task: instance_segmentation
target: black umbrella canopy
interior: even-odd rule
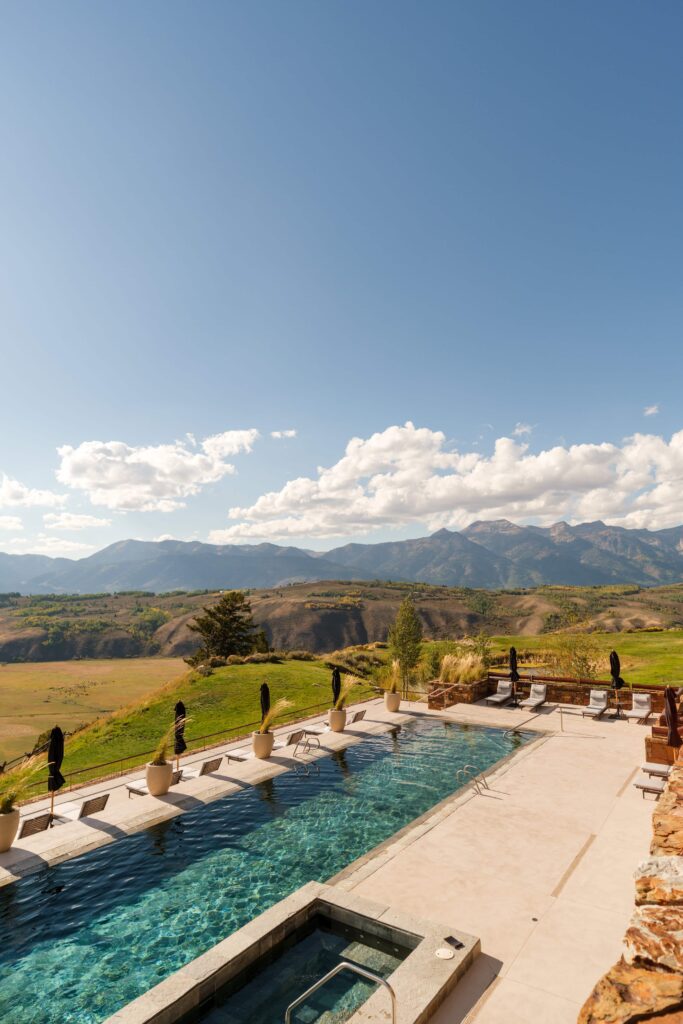
[[[664,708],[665,722],[668,728],[667,745],[674,747],[681,747],[682,741],[678,731],[678,713],[676,703],[674,687],[667,687],[665,691],[665,699]]]
[[[187,747],[184,737],[184,733],[186,718],[186,709],[183,701],[178,701],[175,707],[174,751],[174,753],[177,757],[184,753]]]
[[[341,692],[341,676],[339,668],[335,666],[332,671],[332,677],[331,681],[333,700],[333,704],[336,705]]]
[[[610,672],[612,679],[612,684],[615,689],[623,688],[624,682],[620,675],[620,660],[617,652],[613,650],[610,654]]]
[[[64,785],[65,780],[60,770],[64,755],[64,736],[60,727],[56,726],[51,730],[47,754],[48,758],[48,792],[53,793],[60,789]]]
[[[269,686],[265,681],[260,688],[260,698],[262,721],[263,721],[270,710],[271,704]]]
[[[510,648],[509,655],[510,677],[512,682],[515,683],[520,679],[518,672],[517,655],[516,649],[514,646]]]

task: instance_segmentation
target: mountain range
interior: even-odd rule
[[[599,521],[571,526],[563,521],[547,528],[516,525],[506,520],[475,522],[460,532],[443,529],[428,537],[371,544],[349,544],[320,553],[266,543],[255,545],[218,545],[170,540],[155,542],[128,540],[117,542],[88,557],[77,560],[36,555],[0,554],[0,592],[16,591],[23,594],[115,592],[129,590],[155,591],[277,587],[290,583],[329,579],[380,579],[488,589],[510,589],[552,584],[585,586],[624,583],[652,586],[683,581],[683,526],[655,531],[609,526]]]

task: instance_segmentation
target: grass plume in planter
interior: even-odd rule
[[[271,727],[280,715],[287,709],[293,706],[292,701],[285,698],[280,698],[271,706],[263,717],[257,733],[264,734],[269,733]]]
[[[344,710],[345,703],[349,696],[352,689],[358,685],[360,681],[355,677],[351,676],[346,678],[341,685],[333,706],[334,710],[339,711]]]
[[[10,814],[25,799],[30,795],[30,791],[38,773],[47,769],[47,763],[42,756],[38,755],[28,759],[18,766],[9,769],[0,775],[0,814]]]
[[[174,722],[164,734],[160,740],[149,763],[156,767],[163,766],[169,763],[168,756],[169,749],[175,736],[176,730],[181,722],[183,729],[189,720],[188,717]]]

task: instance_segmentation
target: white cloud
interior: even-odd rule
[[[157,536],[153,538],[153,542],[173,541],[178,539],[171,534],[166,533]]]
[[[15,531],[23,530],[23,523],[20,517],[16,516],[0,515],[0,530]]]
[[[119,441],[86,441],[75,447],[67,445],[58,449],[61,461],[56,475],[61,484],[86,492],[93,505],[121,511],[170,511],[184,506],[187,497],[197,494],[201,488],[235,472],[235,467],[225,459],[240,452],[249,453],[259,436],[257,429],[228,431],[208,437],[199,443],[180,441],[162,445],[134,447]]]
[[[103,527],[107,527],[111,525],[112,520],[85,514],[80,514],[65,512],[59,513],[48,513],[43,516],[43,523],[46,528],[52,530],[58,530],[75,531],[83,529]]]
[[[10,539],[2,542],[2,551],[13,554],[42,554],[54,557],[75,557],[87,555],[94,550],[94,546],[79,542],[66,540],[58,536],[41,533],[31,539],[23,537]]]
[[[667,440],[655,435],[637,434],[620,443],[560,445],[532,454],[527,443],[504,437],[498,439],[491,454],[447,450],[444,433],[407,424],[348,442],[344,456],[329,468],[319,468],[315,477],[302,477],[289,481],[281,490],[263,494],[252,506],[231,508],[229,514],[235,525],[212,531],[210,540],[219,544],[247,538],[338,537],[366,534],[375,529],[420,526],[432,530],[443,526],[458,529],[477,519],[507,518],[546,525],[564,518],[572,522],[602,519],[611,524],[633,527],[661,528],[679,524],[683,517],[683,430]]]
[[[515,427],[512,433],[514,437],[518,437],[527,436],[531,434],[533,428],[528,424],[518,422]]]
[[[279,430],[271,431],[271,437],[275,439],[281,439],[294,438],[298,435],[296,429],[287,429],[285,430]]]
[[[0,507],[61,507],[67,502],[67,496],[56,494],[52,491],[35,489],[30,488],[18,481],[9,477],[3,473],[0,477]]]
[[[659,406],[656,404],[644,407],[643,414],[644,416],[648,417],[656,415],[659,413]]]

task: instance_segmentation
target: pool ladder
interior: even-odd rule
[[[285,1024],[291,1024],[291,1016],[294,1010],[319,989],[343,970],[348,970],[378,985],[382,986],[388,991],[391,1001],[391,1024],[396,1024],[396,995],[391,985],[382,977],[355,964],[346,961],[342,961],[315,983],[287,1007],[285,1015]]]
[[[473,782],[477,794],[481,794],[484,789],[489,790],[488,782],[485,777],[475,765],[467,764],[456,771],[456,781],[467,783],[468,782]]]

